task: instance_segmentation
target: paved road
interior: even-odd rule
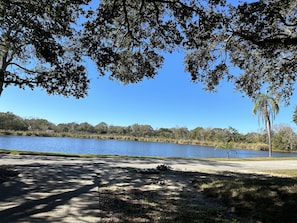
[[[117,158],[76,158],[48,156],[29,156],[23,155],[17,156],[0,154],[0,165],[11,165],[15,167],[19,173],[19,177],[0,184],[0,216],[1,222],[20,222],[24,223],[29,222],[59,222],[63,223],[74,222],[88,222],[93,223],[100,222],[99,206],[100,198],[99,192],[101,176],[103,176],[107,179],[116,175],[116,168],[121,167],[144,168],[156,168],[157,165],[164,164],[171,166],[174,170],[191,171],[240,171],[249,172],[280,169],[297,169],[297,160],[269,161],[254,161],[250,162],[246,161],[241,162],[229,161],[222,162],[202,160],[163,159]]]
[[[0,155],[0,165],[25,165],[40,164],[44,165],[55,164],[55,165],[78,164],[82,165],[85,164],[92,165],[96,164],[101,165],[105,167],[121,167],[144,168],[154,168],[158,165],[163,164],[170,165],[174,169],[178,170],[197,171],[205,170],[222,171],[256,171],[254,170],[263,171],[267,170],[290,169],[297,169],[297,160],[278,160],[256,161],[220,161],[198,160],[172,159],[139,158],[73,158],[67,157],[45,156],[34,156],[22,155],[18,156],[12,155]]]

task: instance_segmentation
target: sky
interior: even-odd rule
[[[43,118],[55,124],[74,122],[79,123],[86,122],[95,125],[101,122],[105,122],[109,125],[127,126],[135,124],[146,124],[151,125],[154,129],[163,128],[185,127],[191,130],[197,127],[210,128],[225,128],[232,127],[237,129],[240,133],[257,132],[261,131],[265,125],[258,123],[258,117],[252,114],[253,104],[250,98],[244,97],[240,92],[235,92],[231,83],[222,82],[215,93],[204,92],[202,84],[194,84],[190,79],[190,75],[184,71],[183,60],[183,55],[176,53],[167,55],[163,68],[159,70],[159,74],[153,79],[148,79],[136,84],[124,85],[120,82],[108,80],[108,77],[99,77],[94,64],[88,62],[88,72],[91,80],[89,92],[87,97],[82,99],[68,98],[56,95],[49,95],[43,90],[37,88],[34,90],[27,89],[23,90],[13,86],[5,88],[0,98],[0,112],[11,112],[23,118]],[[294,94],[289,107],[282,107],[274,122],[275,125],[283,124],[291,126],[295,130],[296,125],[292,121],[293,112],[296,105],[296,94]]]

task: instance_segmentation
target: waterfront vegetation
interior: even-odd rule
[[[204,128],[200,127],[190,130],[185,127],[162,128],[154,129],[149,125],[134,124],[129,126],[119,126],[109,125],[103,122],[94,126],[86,122],[80,123],[66,123],[54,124],[45,119],[33,118],[23,118],[9,112],[0,112],[0,134],[5,135],[33,136],[56,137],[92,138],[97,139],[107,139],[128,140],[150,142],[160,142],[197,145],[202,146],[208,146],[220,148],[234,148],[258,150],[268,150],[268,146],[267,135],[265,131],[248,133],[244,134],[240,133],[234,128],[230,127],[226,128]],[[288,126],[283,125],[274,127],[272,133],[273,151],[297,151],[297,134]]]

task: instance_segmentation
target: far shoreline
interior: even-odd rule
[[[26,136],[49,137],[74,138],[96,139],[101,140],[117,140],[136,141],[145,142],[168,143],[184,145],[202,146],[228,150],[229,149],[238,149],[260,151],[268,151],[268,144],[260,143],[232,142],[230,148],[223,148],[225,143],[226,142],[212,141],[207,141],[187,139],[174,139],[170,138],[150,137],[141,137],[120,135],[100,134],[81,134],[65,132],[61,133],[62,132],[46,131],[20,131],[4,130],[0,130],[0,136]],[[274,150],[272,152],[282,152],[286,153],[287,152],[294,153],[294,151]]]

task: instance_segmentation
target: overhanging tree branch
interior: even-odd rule
[[[42,74],[45,72],[35,70],[31,70],[20,65],[21,64],[13,63],[13,62],[8,65],[14,65],[18,67],[28,73],[37,74]]]

